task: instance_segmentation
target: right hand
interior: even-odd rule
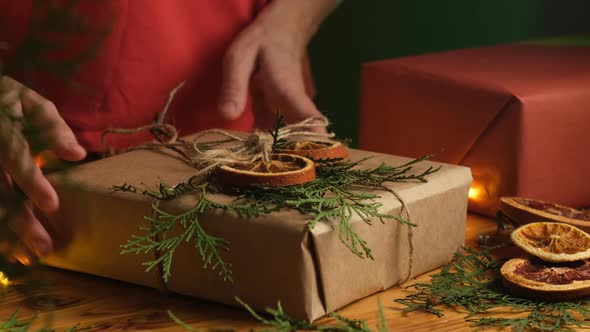
[[[48,214],[55,212],[59,205],[58,195],[35,162],[30,149],[29,143],[23,134],[21,121],[24,117],[54,154],[62,160],[71,161],[79,161],[86,157],[86,151],[78,142],[73,132],[59,114],[54,104],[35,92],[9,77],[0,75],[0,176],[3,172],[5,190],[10,190],[13,184],[18,186],[26,195],[30,201],[12,222],[12,228],[18,233],[21,243],[12,254],[23,263],[29,263],[37,257],[47,255],[53,251],[53,243],[50,235],[33,213],[32,206],[36,206],[42,212]]]

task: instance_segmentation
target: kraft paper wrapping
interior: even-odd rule
[[[578,207],[590,205],[590,177],[579,176],[579,165],[588,165],[590,161],[584,142],[590,142],[590,132],[587,125],[590,121],[590,47],[562,47],[527,44],[511,44],[438,53],[372,62],[364,64],[362,78],[360,136],[360,148],[381,152],[415,157],[444,147],[437,160],[470,167],[473,173],[474,185],[481,195],[470,201],[470,209],[491,216],[497,212],[499,196],[526,196]]]
[[[177,250],[167,288],[174,292],[236,306],[236,295],[258,310],[275,305],[279,300],[287,313],[295,317],[313,320],[354,301],[394,285],[404,279],[408,270],[408,247],[407,228],[390,219],[382,223],[377,219],[370,226],[356,218],[354,227],[369,244],[376,260],[361,259],[352,254],[339,240],[338,233],[326,223],[320,223],[310,232],[307,227],[308,217],[295,211],[285,210],[255,219],[241,219],[232,215],[213,213],[199,219],[207,233],[229,240],[231,250],[222,254],[232,265],[234,283],[224,282],[217,272],[204,268],[197,250],[186,243]],[[160,178],[170,185],[186,180],[195,171],[179,160],[162,153],[146,151],[135,151],[80,166],[68,172],[66,177],[53,175],[51,179],[61,198],[61,210],[49,219],[52,224],[67,223],[74,227],[70,245],[48,259],[46,263],[52,266],[88,273],[151,287],[162,286],[157,271],[146,272],[140,263],[154,258],[150,255],[120,254],[120,246],[133,234],[138,234],[144,216],[151,214],[151,199],[127,193],[108,193],[111,185],[144,183],[155,188]],[[468,190],[471,180],[469,168],[444,164],[440,171],[430,176],[428,183],[397,183],[392,185],[408,205],[412,219],[418,226],[414,231],[415,256],[413,275],[434,269],[449,261],[464,241]],[[351,150],[351,160],[374,156],[362,165],[369,167],[385,162],[391,165],[399,165],[410,159]],[[159,205],[165,211],[182,212],[191,207],[196,198],[189,196]],[[402,205],[390,192],[380,192],[384,213],[398,213]],[[415,167],[417,173],[434,163],[424,162]],[[232,199],[219,194],[215,200]]]

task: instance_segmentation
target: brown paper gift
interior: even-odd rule
[[[358,258],[347,249],[329,225],[321,223],[308,232],[306,216],[294,211],[285,210],[255,219],[240,219],[234,216],[216,213],[199,218],[208,233],[228,240],[230,249],[223,257],[233,265],[233,283],[223,281],[218,272],[203,268],[200,256],[194,247],[185,245],[177,250],[167,288],[178,293],[237,306],[236,296],[258,309],[275,305],[279,300],[287,313],[295,317],[313,320],[356,300],[394,285],[406,277],[408,270],[408,228],[390,219],[382,223],[376,219],[371,226],[357,219],[353,225],[372,249],[374,260]],[[135,151],[80,166],[70,171],[66,177],[51,176],[61,198],[61,210],[50,218],[54,223],[67,223],[75,226],[71,246],[48,259],[46,263],[52,266],[89,273],[151,287],[161,287],[160,275],[154,270],[148,273],[140,263],[154,258],[147,255],[120,255],[121,246],[132,234],[136,234],[144,216],[150,215],[151,199],[127,193],[108,193],[111,185],[144,183],[155,188],[160,178],[169,185],[187,180],[194,170],[179,160],[162,153],[147,151]],[[412,221],[418,225],[414,232],[415,253],[413,275],[429,271],[449,261],[464,240],[468,189],[471,181],[469,168],[443,164],[440,171],[429,176],[429,183],[397,183],[392,186],[405,201],[411,212]],[[185,212],[196,199],[190,195],[160,206],[171,212]],[[374,156],[363,164],[369,167],[385,162],[392,165],[404,163],[409,159],[370,153]],[[383,192],[379,201],[384,204],[384,213],[398,213],[402,205],[391,193]],[[368,152],[352,151],[351,159],[356,160],[368,156]],[[434,163],[424,162],[415,167],[417,172]],[[230,199],[219,195],[216,199]]]
[[[510,44],[378,61],[364,64],[362,78],[360,135],[360,145],[363,149],[412,157],[444,148],[437,160],[467,166],[472,169],[474,180],[470,209],[493,216],[497,210],[499,196],[525,196],[580,207],[590,205],[590,178],[584,171],[590,163],[587,145],[590,140],[590,46],[571,46],[565,47],[530,44]]]

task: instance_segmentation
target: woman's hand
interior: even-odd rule
[[[227,120],[235,119],[241,115],[246,105],[248,90],[251,83],[251,91],[254,98],[254,107],[257,128],[269,127],[279,107],[287,122],[296,122],[312,116],[321,115],[309,96],[309,75],[305,76],[305,70],[309,74],[306,59],[307,44],[318,28],[321,22],[336,6],[337,0],[274,0],[259,15],[254,22],[239,34],[227,50],[223,65],[223,82],[219,109]]]
[[[86,155],[84,148],[80,146],[73,133],[59,114],[54,104],[16,81],[6,76],[0,76],[0,163],[2,179],[2,190],[12,190],[14,185],[18,186],[30,200],[24,209],[12,223],[12,227],[20,237],[22,244],[17,250],[16,256],[23,260],[31,260],[36,256],[42,256],[50,253],[53,248],[52,241],[48,233],[32,212],[33,205],[43,212],[48,214],[57,211],[59,204],[58,195],[34,161],[29,142],[23,133],[23,121],[26,121],[28,128],[32,128],[38,139],[51,149],[59,158],[69,161],[77,161],[83,159]]]

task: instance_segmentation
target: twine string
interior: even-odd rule
[[[407,227],[408,249],[408,268],[407,272],[406,277],[398,282],[401,284],[406,282],[411,279],[413,272],[415,250],[414,247],[414,235],[413,230],[414,226],[410,225],[406,225]],[[398,192],[398,191],[393,188],[382,186],[383,189],[393,194],[400,203],[401,204],[400,215],[403,215],[405,211],[405,213],[407,220],[412,221],[411,213],[409,208],[405,201]]]
[[[186,82],[182,82],[171,91],[163,111],[156,114],[151,124],[132,128],[108,128],[103,131],[101,137],[101,145],[104,152],[109,154],[106,143],[106,136],[113,134],[131,135],[148,130],[154,137],[156,141],[130,148],[127,150],[158,150],[166,148],[178,153],[184,161],[196,169],[197,173],[193,175],[193,178],[207,173],[223,165],[229,164],[239,166],[250,165],[259,161],[266,163],[271,161],[274,139],[270,132],[256,130],[248,135],[242,135],[219,129],[211,129],[198,133],[191,142],[181,139],[175,126],[165,122],[167,113],[176,93],[182,88]],[[301,141],[333,142],[334,134],[325,132],[330,122],[325,116],[307,118],[297,123],[286,125],[278,129],[277,139],[294,142]],[[399,283],[404,283],[412,277],[414,262],[414,249],[413,226],[408,225],[409,262],[407,276]],[[393,194],[401,204],[400,216],[404,214],[411,220],[410,209],[404,200],[396,190],[382,185],[381,188]],[[215,140],[201,141],[204,136],[221,136],[222,139]],[[163,282],[163,266],[159,263],[157,269],[160,278]],[[157,259],[161,254],[159,250],[155,250],[154,254]],[[166,290],[166,284],[162,282],[161,289]]]
[[[114,151],[109,151],[106,144],[106,136],[113,134],[117,134],[130,135],[145,131],[149,131],[157,139],[158,143],[165,144],[174,144],[178,139],[178,131],[173,125],[165,123],[167,113],[176,93],[184,86],[185,81],[183,81],[171,91],[164,108],[161,113],[156,113],[154,120],[151,124],[133,128],[108,128],[102,131],[100,143],[102,149],[105,154],[111,153]]]

